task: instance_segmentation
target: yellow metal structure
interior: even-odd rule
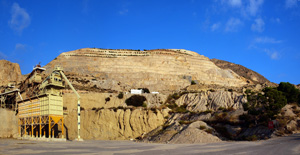
[[[31,137],[43,137],[54,138],[59,137],[58,134],[59,133],[58,128],[61,127],[61,138],[64,138],[64,131],[63,108],[63,98],[60,90],[64,87],[64,83],[62,80],[61,69],[59,68],[58,70],[54,69],[54,71],[43,81],[39,87],[39,93],[34,96],[28,97],[23,100],[23,99],[18,102],[19,122],[19,135],[22,137],[30,136]],[[39,77],[34,72],[34,78],[28,78],[31,79],[35,79],[31,81],[40,81]]]

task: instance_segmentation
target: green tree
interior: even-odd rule
[[[293,103],[298,102],[300,104],[299,100],[300,92],[297,88],[294,88],[296,87],[288,82],[281,82],[278,87],[277,89],[282,92],[283,92],[284,96],[287,98],[287,102],[289,103]]]
[[[287,100],[286,97],[283,92],[279,91],[275,88],[270,88],[268,87],[263,90],[265,94],[265,103],[264,108],[265,108],[267,113],[269,117],[274,117],[274,115],[278,114],[281,109],[282,108],[287,104]]]

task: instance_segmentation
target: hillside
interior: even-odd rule
[[[243,77],[248,80],[248,83],[260,84],[264,84],[264,83],[268,84],[272,83],[270,81],[260,74],[256,72],[241,65],[232,63],[227,61],[215,59],[211,59],[211,61],[215,63],[215,65],[223,69],[229,69],[233,71],[239,75],[239,76]]]
[[[231,86],[240,87],[246,84],[246,80],[230,70],[222,69],[218,67],[206,57],[191,51],[179,49],[161,49],[144,51],[130,50],[118,50],[90,48],[61,53],[60,55],[44,67],[50,72],[55,65],[59,65],[63,67],[65,72],[76,76],[80,75],[88,78],[82,79],[87,81],[87,85],[95,86],[99,88],[121,91],[127,91],[133,88],[147,88],[151,91],[172,91],[180,89],[190,85],[192,81],[201,84],[214,84],[224,86]]]
[[[0,60],[0,86],[2,85],[6,85],[10,82],[19,82],[22,78],[22,76],[19,64],[10,62],[11,61],[4,60]]]

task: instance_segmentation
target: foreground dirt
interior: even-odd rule
[[[138,143],[131,141],[90,141],[76,142],[72,141],[62,142],[49,142],[31,141],[7,139],[0,139],[0,154],[44,154],[42,155],[53,154],[59,155],[62,154],[143,154],[141,155],[154,154],[207,154],[211,155],[218,154],[247,154],[251,155],[256,154],[262,154],[266,155],[270,154],[274,155],[291,154],[300,154],[300,134],[296,134],[290,136],[272,139],[272,140],[263,141],[247,142],[224,142],[205,144],[160,144]]]

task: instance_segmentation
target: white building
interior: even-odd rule
[[[144,93],[142,89],[131,89],[131,94],[140,94]]]

